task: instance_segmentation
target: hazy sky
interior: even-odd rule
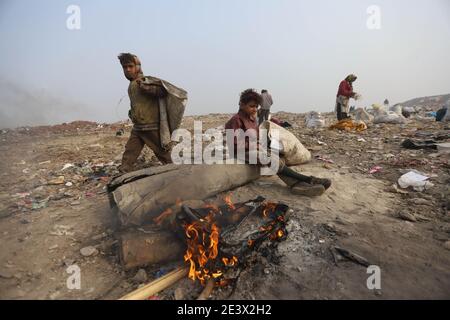
[[[267,89],[272,93],[274,101],[273,111],[305,112],[310,110],[333,111],[338,83],[350,72],[359,76],[353,88],[364,98],[355,105],[363,106],[382,101],[387,98],[394,103],[421,96],[450,93],[450,0],[409,1],[354,0],[342,1],[255,0],[178,0],[122,1],[0,0],[0,127],[53,123],[83,119],[104,122],[113,122],[127,118],[129,103],[127,96],[118,104],[127,91],[128,82],[124,77],[116,56],[121,52],[132,52],[140,57],[145,74],[160,77],[187,90],[190,95],[186,114],[229,113],[236,111],[239,93],[246,88]],[[78,5],[81,11],[79,30],[69,30],[66,25],[68,5]],[[367,22],[371,15],[366,10],[372,4],[380,8],[380,29],[368,29]]]

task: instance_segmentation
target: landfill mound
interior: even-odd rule
[[[450,294],[450,202],[450,156],[444,145],[449,142],[449,125],[426,116],[426,107],[422,113],[411,117],[405,124],[367,124],[367,129],[359,132],[327,129],[336,120],[333,113],[321,114],[327,126],[316,129],[305,127],[306,114],[278,112],[275,117],[290,124],[289,130],[311,151],[313,161],[295,168],[305,174],[331,178],[333,185],[323,196],[312,198],[292,195],[277,177],[264,177],[231,191],[232,202],[244,202],[259,196],[289,206],[288,236],[272,253],[258,256],[240,275],[232,290],[220,287],[211,293],[210,299],[361,299],[448,298]],[[131,128],[129,121],[106,124],[79,121],[55,126],[28,127],[1,131],[0,138],[1,175],[0,186],[0,238],[3,246],[0,252],[0,299],[118,299],[141,286],[170,272],[175,266],[164,264],[124,270],[120,264],[114,230],[116,222],[109,206],[106,186],[116,172]],[[203,289],[202,285],[186,277],[175,285],[148,298],[153,299],[196,299]],[[192,130],[194,121],[202,120],[204,130],[221,126],[229,119],[230,114],[209,115],[184,117],[182,127]],[[367,264],[379,266],[381,273],[381,289],[367,288]],[[137,169],[160,165],[150,149],[146,148],[138,161]],[[407,173],[407,178],[421,177],[430,183],[407,186],[398,180]],[[225,194],[210,200],[220,204]],[[81,276],[80,284],[74,277],[78,271]],[[407,138],[413,142],[401,145]]]

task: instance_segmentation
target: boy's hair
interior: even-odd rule
[[[130,53],[122,53],[120,54],[119,54],[118,58],[122,66],[123,65],[127,63],[131,63],[136,64],[136,56]]]
[[[239,103],[244,105],[247,104],[252,101],[256,102],[259,104],[261,104],[262,100],[261,95],[253,89],[246,89],[240,94],[240,98]]]
[[[267,90],[266,89],[262,89],[261,92],[262,93],[267,93]]]

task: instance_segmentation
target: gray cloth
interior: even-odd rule
[[[271,105],[272,107],[273,101],[271,95],[267,92],[265,92],[261,94],[262,100],[261,105],[261,109],[270,110]]]
[[[163,87],[168,92],[167,96],[159,99],[160,122],[159,127],[162,148],[166,149],[169,145],[171,141],[171,135],[173,131],[179,128],[183,117],[187,100],[187,93],[184,89],[179,88],[164,80],[154,77],[146,76],[143,84],[157,84]]]

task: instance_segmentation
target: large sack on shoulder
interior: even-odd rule
[[[295,135],[290,132],[284,128],[272,122],[268,121],[264,121],[260,126],[260,129],[266,129],[268,133],[268,139],[272,141],[275,136],[274,131],[277,131],[279,140],[279,141],[274,142],[279,144],[280,148],[280,155],[285,161],[286,165],[297,165],[309,162],[311,159],[311,154],[309,150],[305,148]]]

